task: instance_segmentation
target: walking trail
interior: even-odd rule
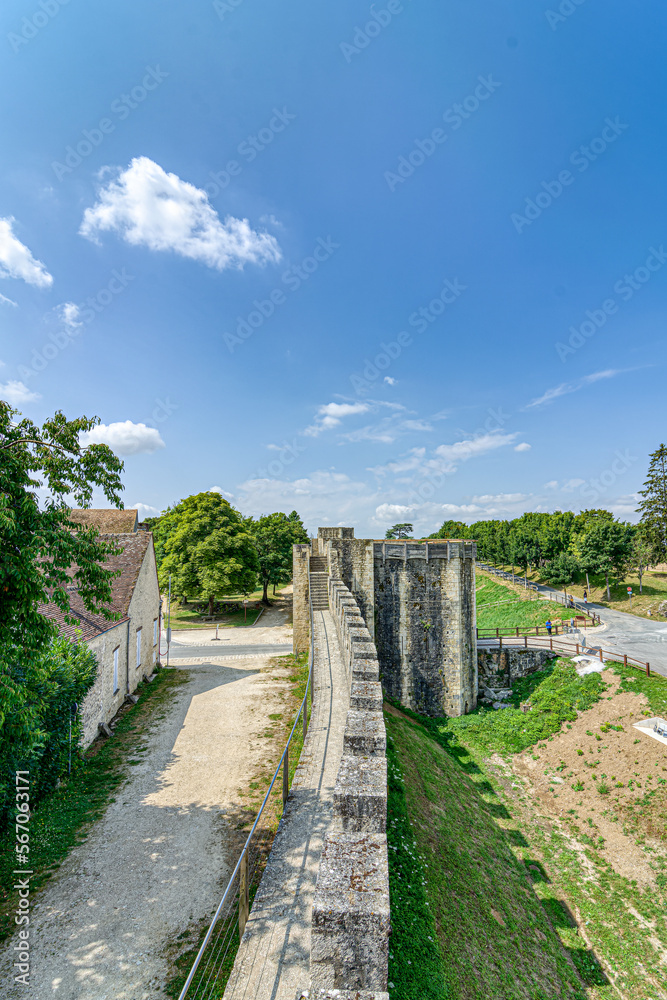
[[[349,701],[348,685],[331,611],[314,611],[315,677],[315,703],[307,737],[285,811],[272,849],[270,861],[259,887],[223,1000],[294,1000],[298,990],[309,986],[310,935],[312,904],[324,837],[330,827],[333,814],[333,792],[343,750],[343,737]]]
[[[169,942],[215,909],[235,861],[236,836],[231,830],[243,805],[241,794],[254,772],[266,762],[267,743],[264,734],[269,714],[285,710],[282,695],[288,687],[281,669],[268,666],[268,658],[235,659],[231,666],[213,645],[216,654],[191,665],[179,659],[178,668],[190,670],[190,677],[144,735],[146,751],[100,820],[91,829],[85,842],[75,847],[46,887],[35,898],[31,921],[31,983],[28,989],[13,983],[11,938],[0,958],[0,996],[12,1000],[164,1000],[162,987],[170,970],[165,951]],[[276,629],[278,644],[285,644],[286,629]],[[271,628],[265,628],[262,643],[271,642]]]

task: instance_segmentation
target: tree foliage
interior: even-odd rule
[[[662,443],[657,450],[650,455],[649,469],[644,487],[639,493],[643,498],[639,505],[641,516],[641,522],[645,535],[651,546],[653,563],[667,561],[667,447]]]
[[[73,584],[69,573],[74,566],[74,582],[86,608],[113,617],[107,606],[111,598],[111,583],[114,573],[103,566],[106,555],[117,552],[113,545],[98,541],[98,533],[69,522],[71,499],[79,506],[90,506],[94,488],[100,489],[111,503],[122,506],[120,498],[122,463],[105,444],[94,444],[84,448],[79,444],[79,434],[99,424],[99,418],[82,417],[68,421],[60,410],[40,427],[21,416],[5,402],[0,400],[0,595],[0,649],[15,646],[37,650],[48,642],[52,633],[50,624],[37,610],[37,603],[52,600],[64,611],[68,610],[67,584]]]
[[[412,536],[413,530],[413,525],[410,523],[398,523],[387,529],[385,538],[390,539],[405,539]]]
[[[259,563],[250,523],[217,492],[204,492],[186,498],[167,510],[155,527],[156,549],[159,553],[159,579],[161,588],[165,590],[171,573],[173,592],[187,599],[188,595],[204,596],[209,602],[209,612],[213,614],[213,604],[216,597],[231,593],[248,593],[254,589]]]
[[[292,545],[309,542],[308,535],[297,511],[292,511],[289,515],[279,512],[263,516],[249,523],[256,546],[259,566],[259,577],[263,587],[263,603],[268,604],[268,586],[289,582],[292,577]]]

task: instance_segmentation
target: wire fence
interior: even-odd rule
[[[309,600],[310,626],[310,646],[306,690],[288,739],[267,791],[224,892],[222,898],[204,938],[179,996],[179,1000],[216,1000],[222,997],[263,871],[266,865],[273,834],[268,825],[263,827],[260,823],[282,768],[282,805],[284,810],[289,792],[290,746],[294,741],[300,718],[305,742],[309,722],[308,703],[309,692],[312,716],[314,644],[312,601]]]

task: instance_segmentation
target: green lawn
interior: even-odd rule
[[[497,581],[494,577],[482,572],[476,572],[477,628],[499,628],[503,630],[519,628],[520,633],[527,632],[537,626],[543,626],[549,618],[553,623],[563,621],[568,623],[575,612],[556,602],[528,598],[511,587]]]
[[[642,593],[639,592],[639,579],[636,573],[630,571],[620,581],[611,581],[611,601],[607,601],[605,581],[603,577],[595,574],[589,574],[590,586],[587,597],[590,602],[643,617],[664,621],[667,615],[659,611],[660,605],[667,601],[667,571],[654,569],[645,573],[642,579]],[[583,591],[588,587],[584,576],[579,582],[568,586],[568,592],[578,598],[583,599]],[[531,570],[526,574],[529,581],[535,583],[546,583],[538,571]],[[629,585],[634,592],[631,599],[626,592]],[[512,567],[508,565],[499,567],[511,572]]]
[[[207,615],[200,614],[196,609],[196,604],[193,602],[184,607],[177,601],[172,601],[170,624],[173,631],[197,628],[211,628],[217,624],[221,628],[250,626],[254,624],[260,616],[262,609],[248,606],[247,611],[247,619],[244,610],[228,613],[219,614],[210,619]],[[167,617],[163,611],[163,623],[165,628],[167,624]]]

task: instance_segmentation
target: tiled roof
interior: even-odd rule
[[[138,513],[135,509],[122,510],[118,509],[73,509],[70,513],[70,520],[85,526],[94,528],[103,533],[133,533],[137,531]]]
[[[127,614],[138,576],[148,547],[152,545],[152,533],[147,532],[119,535],[115,533],[100,535],[100,540],[112,542],[123,550],[117,555],[108,556],[105,564],[106,568],[121,571],[119,576],[112,580],[112,600],[110,606],[119,616],[119,620],[115,622],[107,620],[100,614],[92,614],[86,610],[73,582],[68,590],[71,614],[76,618],[78,624],[70,624],[61,610],[52,602],[38,606],[39,612],[56,623],[60,635],[74,637],[81,630],[84,641],[92,639],[113,627],[121,621],[127,621]]]

